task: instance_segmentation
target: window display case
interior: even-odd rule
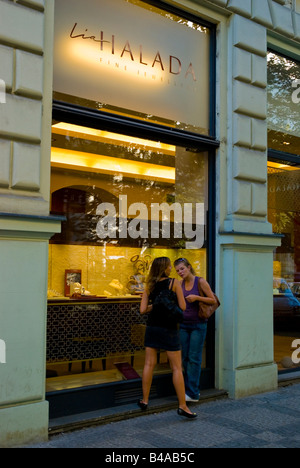
[[[55,10],[54,91],[51,156],[51,213],[64,216],[61,232],[51,238],[49,248],[47,348],[47,394],[64,389],[114,383],[141,377],[144,361],[144,335],[147,318],[139,315],[139,304],[151,263],[155,257],[168,256],[172,263],[179,257],[188,257],[198,276],[207,277],[209,221],[213,222],[214,214],[209,201],[209,183],[212,179],[212,160],[218,143],[214,137],[214,116],[215,28],[185,12],[184,17],[173,7],[165,11],[149,2],[115,0],[118,7],[113,10],[110,0],[88,0],[84,7],[80,1],[72,0],[72,12],[64,0],[57,0]],[[170,369],[164,350],[159,350],[154,376],[170,375]],[[65,276],[65,271],[82,273],[74,281]],[[138,21],[140,28],[132,28],[132,17]],[[174,268],[170,276],[176,277]]]
[[[90,369],[98,371],[99,382],[105,374],[105,380],[123,379],[124,375],[117,370],[115,362],[128,362],[141,376],[144,357],[143,339],[146,319],[139,315],[139,304],[151,263],[156,256],[168,256],[172,263],[179,257],[188,257],[199,276],[206,276],[206,215],[208,208],[208,157],[207,153],[118,134],[110,133],[55,121],[53,125],[51,196],[51,212],[65,216],[61,232],[51,238],[49,248],[47,351],[47,363],[48,375],[65,376]],[[156,372],[169,372],[162,349]],[[48,388],[54,388],[54,379],[48,379]],[[186,192],[186,182],[192,178],[193,182]],[[109,160],[109,170],[105,169],[105,158]],[[177,276],[174,268],[171,276]]]

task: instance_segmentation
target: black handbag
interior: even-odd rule
[[[153,306],[158,307],[163,306],[167,313],[168,319],[178,322],[183,322],[183,310],[179,307],[176,292],[172,291],[174,280],[173,279],[169,288],[162,291],[158,294],[153,303]]]

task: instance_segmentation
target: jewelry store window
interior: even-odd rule
[[[272,51],[268,56],[268,141],[269,151],[268,174],[268,217],[273,226],[273,232],[281,234],[282,238],[281,246],[277,248],[274,253],[273,272],[274,338],[274,358],[280,372],[295,370],[299,370],[300,362],[300,217],[300,121],[299,117],[300,95],[300,63]]]
[[[139,314],[140,299],[151,263],[155,257],[166,256],[173,262],[180,257],[188,258],[197,274],[205,277],[209,274],[208,259],[213,256],[207,244],[213,244],[211,227],[214,217],[214,202],[209,194],[213,189],[214,174],[213,169],[214,151],[218,144],[213,136],[214,95],[212,91],[214,31],[190,18],[180,17],[178,12],[162,10],[150,2],[114,0],[113,16],[109,0],[87,0],[83,10],[81,1],[72,0],[72,8],[63,0],[56,0],[54,72],[54,96],[51,161],[51,212],[65,216],[61,232],[50,240],[49,263],[47,346],[47,392],[109,383],[140,380],[144,363],[144,334],[148,318]],[[158,350],[155,377],[171,373],[164,350]],[[204,350],[203,369],[212,368],[213,350],[207,358]],[[214,346],[212,338],[208,338],[209,349]],[[177,277],[174,267],[170,276]]]

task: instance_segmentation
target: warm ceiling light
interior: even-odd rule
[[[122,143],[127,145],[136,145],[159,152],[175,156],[176,150],[175,146],[149,140],[142,139],[114,133],[95,129],[62,122],[52,125],[53,133],[57,134],[66,135],[79,138],[83,138],[95,141],[99,141],[107,143],[116,144]]]
[[[121,174],[126,177],[151,180],[155,180],[168,183],[175,183],[175,168],[164,166],[117,158],[107,156],[97,155],[89,153],[75,151],[52,147],[51,152],[51,163],[52,167],[56,167],[72,169],[112,175]]]
[[[268,168],[290,171],[300,170],[299,169],[299,167],[295,166],[288,165],[274,162],[268,161]]]

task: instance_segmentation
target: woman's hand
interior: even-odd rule
[[[187,295],[189,296],[185,296],[187,297],[185,298],[187,302],[192,303],[196,301],[199,301],[200,299],[200,297],[196,295]]]

